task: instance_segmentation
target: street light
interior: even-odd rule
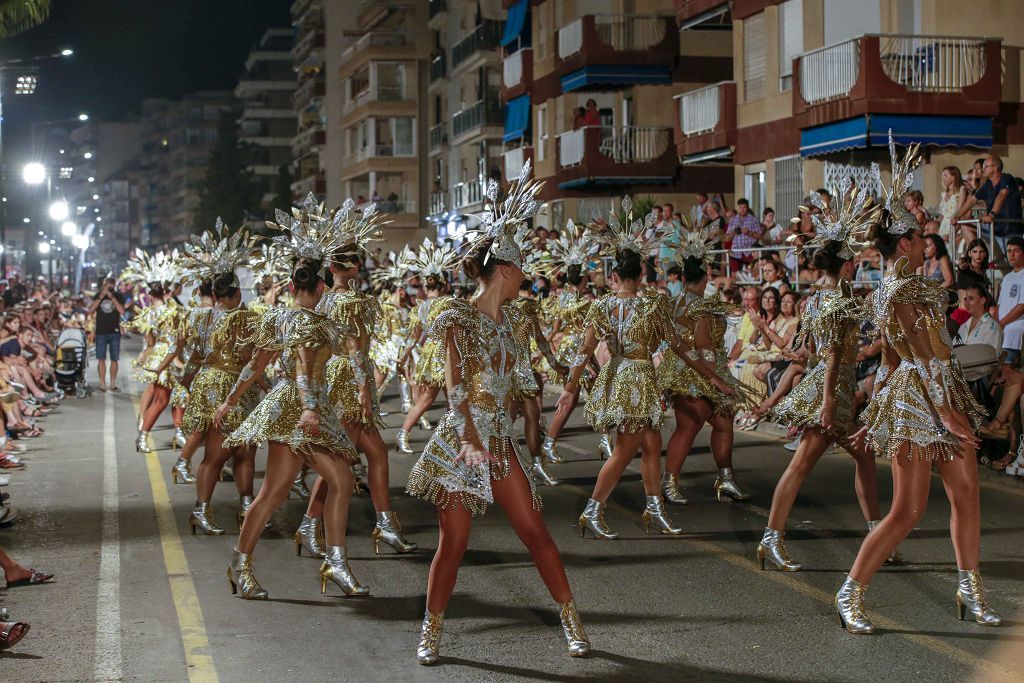
[[[47,174],[45,166],[38,162],[32,162],[25,165],[23,169],[23,179],[27,184],[36,185],[43,183],[45,181]]]
[[[67,202],[63,200],[59,200],[50,204],[48,212],[51,219],[58,222],[66,220],[69,215],[69,208]]]
[[[64,236],[70,237],[74,236],[77,232],[77,226],[74,222],[66,221],[61,226],[61,231]]]
[[[38,249],[39,253],[45,255],[50,253],[51,246],[48,241],[40,241],[38,245]]]
[[[83,251],[89,248],[90,240],[88,235],[82,234],[75,234],[72,238],[72,243],[75,248]]]
[[[84,122],[89,120],[89,115],[85,113],[82,113],[78,115],[78,120]]]
[[[85,152],[83,156],[84,159],[91,159],[93,156],[92,152]]]
[[[75,52],[71,49],[63,49],[60,53],[61,56],[72,56]]]

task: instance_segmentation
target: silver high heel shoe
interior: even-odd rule
[[[649,534],[652,525],[663,534],[677,536],[683,534],[683,529],[675,526],[665,511],[663,498],[659,495],[654,496],[646,496],[646,507],[642,514],[642,523],[645,534]]]
[[[408,434],[400,428],[396,434],[396,451],[406,454],[411,454],[414,452],[410,447],[408,443]]]
[[[147,454],[155,452],[155,449],[150,447],[149,442],[150,433],[140,431],[135,443],[136,451],[142,453]]]
[[[590,654],[591,644],[586,634],[576,609],[574,601],[566,603],[559,603],[560,613],[560,619],[564,636],[566,641],[568,653],[571,657],[582,657]]]
[[[303,548],[312,557],[322,559],[325,555],[323,537],[323,522],[321,518],[310,517],[304,514],[302,521],[294,535],[297,556],[301,556]]]
[[[431,665],[437,663],[440,658],[439,646],[444,624],[444,613],[432,614],[428,609],[425,613],[421,628],[421,634],[416,656],[419,663],[423,665]]]
[[[874,626],[864,613],[864,594],[869,586],[863,586],[848,575],[835,597],[834,603],[837,610],[841,626],[845,628],[850,634],[873,634]]]
[[[175,433],[173,439],[173,444],[179,449],[184,448],[187,440],[185,436],[180,427],[175,429]]]
[[[430,431],[434,428],[425,414],[418,419],[417,423],[421,430]]]
[[[585,537],[585,531],[589,529],[594,536],[600,540],[613,540],[617,538],[617,534],[611,532],[605,522],[603,515],[604,504],[593,499],[589,499],[583,511],[579,516],[577,525],[581,539]]]
[[[564,460],[558,451],[556,441],[550,437],[545,437],[542,446],[542,453],[547,462],[553,464],[559,464],[564,462]]]
[[[613,448],[610,437],[606,432],[600,438],[599,443],[602,459],[608,459],[612,458]]]
[[[765,560],[770,561],[778,571],[792,572],[800,570],[802,566],[792,560],[784,544],[784,531],[777,531],[766,527],[761,541],[758,546],[756,553],[762,572],[765,568]]]
[[[243,599],[254,600],[265,600],[269,597],[267,592],[259,583],[252,571],[252,555],[234,550],[233,557],[227,571],[227,577],[233,594],[239,594]]]
[[[189,524],[192,535],[196,535],[197,529],[205,535],[223,535],[224,529],[218,526],[212,515],[212,509],[208,502],[204,502],[196,501],[194,508],[189,517]]]
[[[537,486],[548,486],[552,487],[560,485],[560,481],[552,476],[546,471],[543,458],[535,458],[529,472]]]
[[[407,541],[402,534],[401,524],[396,513],[392,511],[376,512],[376,525],[372,533],[375,555],[380,555],[379,547],[382,542],[389,545],[399,554],[411,553],[418,549],[417,544]]]
[[[294,493],[301,499],[305,500],[309,498],[311,494],[304,477],[305,472],[300,472],[297,476],[292,485],[289,494]]]
[[[903,563],[903,558],[897,546],[885,560],[885,565],[898,565]],[[880,522],[880,520],[871,520],[866,523],[869,534]]]
[[[975,620],[978,624],[990,626],[1001,626],[1001,616],[988,606],[985,596],[980,575],[976,570],[958,570],[959,583],[956,598],[958,620],[964,621],[965,615]]]
[[[685,505],[689,502],[681,493],[678,486],[678,476],[665,472],[662,479],[662,493],[665,500],[671,504]]]
[[[346,596],[361,596],[369,594],[369,589],[359,583],[352,573],[351,568],[349,567],[345,548],[341,546],[327,546],[324,562],[320,569],[321,593],[325,595],[327,581],[329,580],[336,584]]]
[[[171,469],[171,474],[173,483],[179,483],[194,484],[196,479],[191,470],[191,462],[179,456]]]
[[[399,386],[401,401],[401,412],[406,415],[412,407],[411,390],[408,381],[404,379],[399,379]]]
[[[748,499],[750,496],[739,488],[738,484],[736,483],[732,468],[720,468],[719,473],[714,485],[714,489],[718,501],[721,502],[723,494],[730,497],[735,500],[740,501]]]

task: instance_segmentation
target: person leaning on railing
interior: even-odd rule
[[[988,211],[981,217],[981,237],[988,237],[988,230],[993,230],[996,241],[1005,249],[1008,236],[1022,233],[1022,216],[1021,193],[1015,178],[1008,173],[1003,173],[1003,162],[997,155],[991,154],[984,158],[982,169],[985,179],[983,183],[973,194],[968,197],[955,216],[954,222],[962,220],[966,217],[978,202],[983,202]]]

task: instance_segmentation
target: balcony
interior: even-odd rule
[[[430,214],[428,215],[435,216],[447,212],[449,207],[448,193],[444,191],[438,191],[430,193]]]
[[[955,114],[965,116],[994,116],[998,114],[1001,91],[1001,48],[999,39],[894,35],[867,35],[844,42],[805,53],[794,59],[793,109],[800,129],[873,113],[910,114]]]
[[[731,29],[730,3],[724,0],[675,0],[676,21],[679,26],[680,30],[698,28],[702,30]]]
[[[326,192],[326,179],[322,174],[314,175],[294,181],[291,185],[291,190],[294,197],[299,200],[305,197],[310,193],[322,197]]]
[[[502,64],[503,74],[503,100],[506,101],[525,94],[527,88],[533,81],[533,52],[531,48],[522,48],[504,59]]]
[[[502,21],[485,20],[454,46],[452,50],[452,61],[451,66],[453,70],[478,52],[489,52],[496,53],[502,34]]]
[[[458,112],[453,116],[451,122],[452,130],[451,134],[453,140],[488,126],[503,126],[503,113],[496,95],[491,95]]]
[[[505,151],[503,154],[503,170],[505,182],[510,182],[518,177],[526,161],[533,159],[533,146],[524,146]]]
[[[440,24],[443,20],[447,12],[447,0],[429,0],[428,11],[428,24],[430,28],[435,29],[435,23]],[[435,17],[438,20],[435,22]]]
[[[457,183],[452,189],[453,205],[453,209],[465,209],[482,203],[485,192],[485,181],[481,179],[477,179],[470,181]]]
[[[291,59],[293,64],[299,64],[315,50],[322,49],[325,45],[325,33],[321,30],[317,29],[308,31],[301,37],[291,50]]]
[[[558,135],[558,168],[556,173],[559,188],[565,189],[599,185],[630,184],[669,184],[673,182],[677,166],[677,160],[671,144],[672,132],[670,128],[652,127],[614,127],[590,126]]]
[[[447,75],[446,56],[445,51],[441,51],[434,56],[430,63],[429,74],[430,84],[443,78]]]
[[[342,67],[355,60],[357,56],[365,56],[369,59],[378,58],[385,59],[389,57],[398,58],[394,51],[398,48],[410,47],[412,51],[411,56],[408,50],[400,50],[402,59],[415,55],[415,45],[409,32],[403,29],[368,31],[354,43],[342,52],[340,63]]]
[[[292,95],[292,102],[294,110],[300,110],[305,108],[313,99],[325,96],[325,81],[321,78],[310,78],[298,87]]]
[[[556,71],[562,79],[563,91],[583,90],[598,87],[605,91],[611,86],[630,87],[639,83],[671,83],[679,47],[679,31],[670,17],[623,15],[585,15],[560,28],[557,33],[557,46]]]
[[[312,127],[304,130],[297,134],[292,140],[292,155],[295,159],[299,159],[313,152],[318,151],[319,147],[325,144],[326,140],[326,133],[322,128],[316,127]]]
[[[383,86],[379,85],[373,88],[368,87],[361,92],[357,93],[343,105],[342,114],[347,115],[357,108],[372,102],[398,102],[410,99],[407,90],[404,86]]]
[[[429,131],[429,151],[433,153],[434,152],[440,150],[443,146],[447,145],[447,123],[441,123],[431,127]]]
[[[373,158],[378,158],[411,157],[415,156],[415,145],[411,142],[400,142],[384,143],[364,146],[351,154],[345,159],[345,164],[353,164]]]
[[[676,96],[678,104],[678,122],[675,132],[675,141],[678,155],[683,163],[728,157],[736,146],[737,132],[736,107],[736,82],[728,81],[695,90]]]

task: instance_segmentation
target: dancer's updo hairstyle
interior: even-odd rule
[[[211,285],[213,296],[218,299],[229,298],[233,297],[239,290],[236,277],[233,273],[223,273],[218,275],[212,280]]]
[[[643,272],[642,259],[638,252],[629,249],[616,252],[615,256],[616,264],[613,269],[613,273],[617,274],[622,280],[637,280]]]
[[[687,256],[682,263],[682,274],[684,282],[689,283],[696,283],[701,281],[707,273],[707,267],[704,261],[700,258],[696,256]]]
[[[492,254],[488,259],[488,254],[493,242],[491,238],[479,242],[473,246],[463,262],[463,269],[468,278],[489,281],[498,267],[502,265],[512,265],[507,262],[496,258]]]
[[[814,252],[812,259],[812,264],[814,268],[825,271],[829,275],[834,276],[838,276],[843,266],[848,261],[839,255],[844,246],[842,242],[834,241],[828,241]]]
[[[868,233],[868,239],[872,241],[874,245],[885,259],[890,259],[894,257],[897,251],[900,239],[909,238],[917,228],[912,228],[900,234],[892,234],[888,228],[892,222],[892,214],[887,210],[883,210],[879,221],[871,226]]]
[[[321,261],[308,258],[299,258],[294,264],[291,275],[291,282],[297,291],[313,292],[322,280],[320,273],[323,265]]]
[[[205,279],[200,282],[198,287],[198,291],[201,296],[206,297],[211,297],[213,294],[213,281],[209,279]]]

